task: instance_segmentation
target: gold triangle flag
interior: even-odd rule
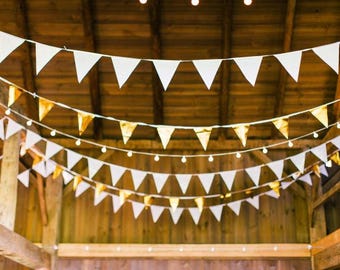
[[[131,194],[129,191],[123,190],[119,190],[119,196],[120,204],[123,205],[126,200]]]
[[[270,183],[269,184],[270,188],[279,196],[280,196],[280,183],[279,181],[275,181]]]
[[[75,191],[80,183],[81,183],[82,179],[83,178],[79,175],[77,175],[74,177],[73,186],[73,190]]]
[[[237,135],[241,141],[241,142],[244,147],[246,146],[247,136],[249,128],[249,125],[239,125],[232,128],[234,129],[234,130]]]
[[[106,189],[106,186],[104,184],[100,183],[96,183],[95,194],[95,196],[99,196],[101,193],[102,192]]]
[[[279,118],[279,119],[272,121],[272,122],[276,128],[280,131],[282,135],[284,135],[285,138],[288,139],[288,118]]]
[[[42,120],[53,107],[54,105],[55,104],[46,99],[40,97],[39,100],[39,121],[43,121]]]
[[[328,114],[327,105],[323,105],[323,106],[318,107],[310,111],[314,116],[315,117],[326,127],[328,127]]]
[[[63,170],[61,166],[60,165],[56,165],[55,169],[52,176],[52,179],[56,179],[62,172]]]
[[[195,199],[195,202],[200,212],[201,212],[203,211],[204,201],[203,197],[199,197]]]
[[[78,112],[78,123],[79,135],[83,135],[82,134],[86,129],[87,127],[93,119],[95,115],[83,112]]]
[[[169,201],[172,211],[175,212],[179,204],[179,198],[174,197],[170,197],[172,198],[169,198]]]
[[[18,89],[18,88],[12,85],[9,86],[8,103],[8,107],[12,105],[20,96],[22,93],[22,91]]]
[[[175,129],[175,128],[167,126],[159,126],[161,127],[157,127],[157,130],[162,143],[164,149],[166,149],[168,143]]]
[[[122,134],[124,144],[126,144],[130,138],[137,125],[137,123],[125,121],[119,121]]]
[[[198,128],[194,128],[194,130],[204,150],[206,151],[209,140],[212,129],[212,127],[202,127]]]
[[[152,197],[149,195],[148,195],[144,197],[144,203],[145,207],[149,207],[151,205]]]
[[[320,178],[321,176],[320,168],[319,165],[316,164],[312,166],[312,169],[316,176]]]
[[[330,159],[331,160],[335,163],[335,164],[340,165],[340,159],[339,152],[337,152],[331,156]]]

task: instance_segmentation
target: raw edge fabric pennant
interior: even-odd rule
[[[298,180],[302,181],[306,183],[311,186],[312,186],[312,182],[310,174],[308,174],[310,173],[306,174],[298,178]]]
[[[320,173],[326,177],[328,177],[328,172],[326,168],[325,164],[323,164],[318,168],[320,169]]]
[[[9,88],[8,98],[8,102],[7,106],[9,107],[19,98],[22,93],[22,91],[16,87],[12,85],[10,85]]]
[[[131,169],[130,170],[132,177],[134,188],[136,190],[137,190],[143,181],[145,177],[147,174],[148,173],[143,171]]]
[[[210,206],[209,208],[212,213],[218,222],[222,221],[221,220],[221,217],[224,205],[216,205],[214,206]]]
[[[4,118],[3,118],[1,119],[0,120],[0,139],[3,140],[5,139],[4,126],[4,122],[3,124]]]
[[[175,130],[175,128],[174,127],[166,126],[158,126],[157,129],[159,136],[160,137],[163,148],[166,149],[167,146],[171,137],[171,136]]]
[[[118,213],[117,212],[121,207],[122,206],[121,201],[119,197],[120,196],[112,195],[112,201],[113,209],[114,213]]]
[[[46,178],[54,172],[57,166],[56,163],[50,160],[46,160],[45,163],[45,171],[46,173],[44,177],[46,177]]]
[[[29,149],[34,145],[39,142],[42,138],[41,136],[34,132],[30,130],[26,129],[26,136],[25,145],[26,149]]]
[[[319,57],[330,67],[338,74],[339,62],[339,42],[335,42],[337,43],[334,43],[317,47],[316,47],[312,49],[315,54]]]
[[[74,50],[73,52],[78,82],[80,83],[90,70],[98,61],[101,57],[101,55],[99,54]]]
[[[121,131],[124,144],[126,144],[130,138],[133,132],[137,126],[137,123],[125,121],[119,121]]]
[[[95,193],[94,200],[94,206],[96,206],[104,200],[109,194],[107,192],[103,191],[98,194]]]
[[[119,87],[120,89],[123,86],[130,76],[140,62],[142,60],[135,58],[130,58],[124,57],[112,56],[111,58],[115,72]]]
[[[40,74],[39,73],[48,62],[60,51],[61,51],[61,48],[56,47],[47,45],[40,43],[35,42],[36,62],[36,75]]]
[[[155,223],[157,222],[160,216],[163,212],[164,211],[164,207],[153,205],[151,205],[150,208],[153,221]]]
[[[174,224],[177,224],[184,210],[183,208],[176,208],[176,210],[172,211],[172,209],[169,209],[170,214],[172,218]]]
[[[323,105],[323,106],[318,107],[310,111],[314,116],[315,117],[326,127],[328,127],[328,114],[327,105]]]
[[[283,53],[279,54],[275,54],[274,57],[278,59],[281,64],[286,70],[293,79],[297,82],[298,82],[298,80],[300,68],[302,53],[302,51],[294,51],[292,52]]]
[[[274,124],[274,125],[287,140],[288,138],[288,118],[280,118],[271,122]]]
[[[241,203],[242,201],[241,200],[237,201],[231,202],[227,204],[230,209],[238,216],[240,212]]]
[[[17,123],[9,118],[8,117],[8,122],[6,130],[6,139],[8,139],[10,137],[23,129],[23,126]]]
[[[305,160],[306,152],[302,152],[302,153],[292,156],[289,158],[293,163],[297,169],[301,172],[303,172],[305,169]]]
[[[45,162],[46,161],[42,160],[41,161],[34,165],[32,167],[33,170],[38,173],[42,176],[45,177],[46,173],[46,169]]]
[[[286,182],[287,181],[282,181],[281,184],[281,186],[283,190],[287,189],[290,185],[294,183],[296,181],[292,181]]]
[[[255,86],[256,81],[260,67],[262,60],[263,56],[253,56],[249,57],[245,57],[235,58],[233,59],[241,71],[244,76],[252,86]]]
[[[168,86],[176,71],[178,66],[181,61],[177,60],[152,60],[153,63],[159,77],[163,86],[165,92],[167,90]]]
[[[170,197],[169,200],[170,205],[171,207],[171,211],[174,211],[172,212],[176,211],[177,208],[179,204],[179,198],[174,197]]]
[[[111,181],[113,186],[115,186],[121,177],[122,177],[126,170],[126,168],[117,165],[111,164],[110,163],[110,167]]]
[[[272,197],[276,199],[280,198],[279,197],[279,196],[274,190],[270,190],[266,192],[265,195]]]
[[[255,185],[258,186],[259,184],[260,175],[261,171],[261,166],[257,166],[253,167],[250,167],[245,169],[245,170]]]
[[[278,179],[281,179],[282,177],[283,170],[284,164],[284,160],[277,160],[279,161],[275,161],[268,163],[267,164],[267,165],[274,173]]]
[[[54,106],[54,103],[46,99],[39,97],[39,102],[38,100],[39,106],[39,121],[42,121],[43,119],[47,114]]]
[[[88,170],[89,178],[92,178],[99,170],[103,165],[104,164],[103,161],[96,159],[88,157],[87,156],[88,164]]]
[[[131,201],[134,217],[136,219],[137,219],[139,215],[140,215],[144,208],[144,204],[143,203],[135,202],[136,201]]]
[[[211,187],[215,174],[216,173],[204,173],[196,175],[199,177],[201,183],[204,188],[204,190],[207,192],[205,193],[209,193]]]
[[[156,188],[158,193],[160,193],[169,176],[169,174],[159,173],[152,173],[152,174]]]
[[[23,43],[24,43],[25,39],[20,38],[16,36],[0,31],[0,63],[11,53],[18,47]]]
[[[78,111],[77,115],[78,117],[78,125],[79,135],[82,135],[83,133],[91,122],[93,120],[94,116],[93,114],[82,112]]]
[[[236,134],[240,140],[242,144],[244,147],[246,146],[247,136],[249,129],[249,125],[240,125],[233,127],[233,128]]]
[[[64,170],[63,169],[62,174],[64,181],[64,185],[66,185],[70,182],[71,182],[74,177],[74,175]]]
[[[67,156],[67,167],[68,169],[72,169],[75,165],[76,164],[81,160],[83,156],[71,150],[67,149],[66,148]]]
[[[75,197],[79,197],[82,194],[88,189],[92,186],[91,185],[84,181],[81,181],[78,185],[75,192]]]
[[[17,179],[26,187],[28,188],[29,186],[29,177],[30,169],[28,169],[26,170],[18,175],[17,174]]]
[[[175,175],[179,185],[183,193],[184,194],[185,194],[189,185],[192,175],[190,174],[177,174]]]
[[[198,208],[187,208],[192,217],[193,220],[196,225],[197,225],[201,216],[201,212],[202,213]]]
[[[236,170],[232,170],[234,171],[227,171],[219,172],[219,173],[227,187],[229,191],[232,189],[232,185],[233,185],[236,173]]]
[[[255,197],[250,197],[246,199],[246,201],[258,210],[259,208],[259,196],[253,196]]]
[[[325,163],[328,161],[327,151],[326,144],[327,143],[324,143],[316,147],[310,149],[311,152],[319,159]]]
[[[53,142],[47,140],[46,142],[45,157],[47,159],[49,159],[63,149],[63,147]]]
[[[222,59],[211,59],[209,60],[194,60],[192,61],[195,67],[200,75],[208,90],[210,90],[211,86],[219,68],[222,61]]]
[[[331,140],[332,144],[338,148],[339,151],[340,149],[340,136],[337,137]]]
[[[206,150],[208,145],[210,136],[212,129],[211,127],[201,127],[199,128],[194,128],[194,130],[204,150]]]

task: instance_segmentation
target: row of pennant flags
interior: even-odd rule
[[[292,78],[297,82],[298,80],[302,55],[302,52],[311,50],[338,74],[339,52],[339,42],[329,44],[308,49],[294,51],[285,53],[266,55],[220,59],[186,60],[141,59],[117,56],[112,56],[96,53],[55,47],[18,37],[4,32],[0,32],[0,63],[12,52],[18,47],[26,41],[35,44],[36,66],[36,73],[37,75],[52,58],[62,50],[69,51],[73,53],[78,82],[80,83],[94,65],[103,57],[107,57],[111,58],[119,88],[123,86],[141,61],[151,61],[153,64],[161,82],[164,90],[166,91],[178,67],[181,62],[192,62],[207,88],[210,89],[216,75],[222,62],[228,60],[233,60],[249,83],[254,87],[260,69],[261,63],[264,57],[272,56],[276,58]]]
[[[79,135],[83,134],[96,115],[91,113],[72,108],[64,104],[49,100],[36,95],[35,95],[38,100],[39,121],[42,121],[56,104],[65,108],[71,109],[77,113]],[[119,124],[124,144],[126,144],[139,124],[138,122],[130,122],[130,121],[114,119],[114,121],[119,122]],[[156,129],[160,138],[163,147],[165,150],[175,130],[181,128],[176,126],[156,125]],[[214,127],[215,126],[207,126],[205,127],[192,127],[193,132],[195,133],[204,150],[207,149],[211,133]],[[260,121],[263,122],[271,122],[282,135],[287,139],[289,138],[289,127],[288,123],[289,119],[289,115],[288,115],[282,117],[270,119],[267,121]],[[327,128],[329,124],[328,117],[328,109],[327,104],[325,104],[309,110],[309,112]],[[248,133],[252,123],[245,123],[243,124],[236,124],[232,126],[232,128],[240,141],[244,148],[247,141]],[[14,104],[16,100],[20,97],[23,92],[29,92],[11,84],[9,87],[8,102],[7,106],[9,107]],[[112,120],[113,118],[108,117],[104,119]],[[1,80],[8,82],[5,78]]]

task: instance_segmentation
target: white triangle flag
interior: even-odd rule
[[[94,202],[94,206],[96,206],[101,202],[102,202],[104,198],[106,198],[109,194],[107,192],[103,191],[101,192],[98,194],[97,195],[95,191]]]
[[[296,181],[290,181],[288,182],[282,181],[281,184],[282,189],[284,190],[288,188],[291,184],[295,182]]]
[[[192,61],[195,67],[199,73],[207,88],[210,90],[212,84],[218,70],[222,61],[222,59],[211,59],[209,60],[194,60]]]
[[[158,75],[160,79],[164,89],[164,91],[166,91],[169,84],[175,73],[178,66],[181,61],[177,60],[152,60]]]
[[[115,214],[118,211],[122,205],[119,196],[113,195],[112,196],[113,210]]]
[[[322,161],[325,163],[329,160],[328,159],[326,145],[325,143],[322,144],[316,147],[312,148],[311,149],[310,151],[317,157]]]
[[[175,130],[175,128],[168,126],[158,126],[157,129],[158,133],[162,143],[164,149],[166,149],[166,148],[171,137],[171,136]]]
[[[311,186],[312,186],[312,182],[310,174],[308,174],[310,173],[306,174],[298,178],[298,180],[300,180],[306,183]]]
[[[152,174],[154,181],[155,185],[158,193],[160,193],[163,187],[169,176],[169,174],[159,173],[154,173]]]
[[[254,167],[250,167],[245,169],[245,170],[250,177],[254,184],[257,186],[259,185],[260,176],[261,170],[261,166],[256,166]]]
[[[278,179],[281,179],[282,177],[283,170],[284,164],[284,160],[277,160],[279,161],[275,161],[268,163],[267,164],[267,165],[274,173]]]
[[[32,166],[32,169],[41,175],[41,176],[45,177],[46,175],[46,170],[45,161],[43,160],[41,161],[36,164]]]
[[[29,186],[29,176],[30,170],[28,169],[18,175],[17,178],[24,186],[28,188]]]
[[[74,177],[75,176],[70,173],[64,170],[63,169],[62,174],[64,181],[64,185],[66,185],[70,182],[71,182]]]
[[[290,157],[290,159],[296,167],[300,172],[303,172],[305,168],[305,154],[307,153],[303,152],[301,153],[300,153],[296,155]]]
[[[31,132],[33,131],[27,129],[26,132],[26,138],[25,145],[26,149],[30,149],[31,147],[37,143],[42,139],[41,136],[34,132]]]
[[[221,217],[223,209],[223,205],[217,205],[213,206],[210,206],[209,208],[212,213],[218,222],[222,221],[221,220]]]
[[[103,165],[103,162],[100,160],[95,159],[93,158],[87,157],[88,163],[88,170],[89,178],[92,178],[99,170]]]
[[[97,62],[101,57],[101,55],[99,54],[81,51],[74,50],[73,52],[78,82],[79,82],[79,84],[89,71]]]
[[[156,223],[158,220],[160,216],[163,212],[164,211],[164,207],[152,205],[150,206],[152,218],[154,223]]]
[[[183,193],[184,194],[185,194],[189,185],[192,175],[190,174],[177,174],[174,176],[176,176],[178,183]]]
[[[35,42],[36,62],[36,75],[40,74],[39,73],[46,64],[60,51],[61,51],[61,48],[51,46]]]
[[[274,57],[276,57],[282,65],[294,80],[297,82],[298,80],[300,68],[302,53],[302,51],[294,51],[292,52],[283,53],[279,54],[275,54]]]
[[[209,193],[211,187],[215,174],[213,173],[205,173],[201,174],[198,174],[199,180],[200,178],[201,183],[204,188],[207,194],[208,193]]]
[[[291,178],[295,180],[299,177],[301,176],[301,172],[296,172],[292,174],[291,177]]]
[[[12,52],[18,47],[26,40],[12,35],[8,34],[4,32],[0,31],[0,63]]]
[[[228,189],[229,190],[233,189],[232,188],[232,184],[233,185],[236,173],[236,171],[234,170],[232,171],[224,171],[219,173],[222,178]]]
[[[322,164],[320,167],[319,165],[320,173],[326,177],[328,177],[328,172],[326,168],[325,164]]]
[[[131,173],[134,186],[134,189],[137,190],[143,181],[145,177],[147,174],[146,172],[138,170],[130,169],[130,171]]]
[[[169,211],[175,225],[176,224],[177,224],[179,219],[181,216],[184,210],[183,208],[176,208],[175,212],[174,210],[173,212],[171,208],[169,208]]]
[[[335,42],[337,43],[334,43],[322,46],[316,47],[312,49],[314,52],[316,54],[328,65],[338,74],[339,58],[339,42]]]
[[[139,215],[140,215],[143,210],[145,206],[143,203],[135,202],[136,201],[131,201],[134,215],[135,219],[137,219]]]
[[[50,175],[55,171],[56,167],[56,163],[50,160],[46,160],[45,162],[45,166],[46,174],[44,177],[48,177]]]
[[[246,201],[257,209],[259,209],[259,196],[254,196],[256,197],[250,197],[246,199]]]
[[[266,192],[265,195],[272,197],[276,199],[280,198],[279,197],[278,193],[273,190],[270,190]]]
[[[49,159],[63,149],[63,147],[53,142],[47,140],[46,142],[45,157],[47,159]]]
[[[188,208],[189,211],[195,224],[197,225],[198,223],[202,212],[197,208]]]
[[[22,129],[23,129],[23,126],[17,123],[9,118],[8,117],[8,122],[6,132],[6,139],[7,139],[18,132]]]
[[[84,181],[81,181],[78,185],[76,189],[75,196],[75,197],[79,197],[82,194],[88,189],[92,186],[91,185]]]
[[[234,60],[237,65],[246,79],[247,79],[252,86],[255,86],[256,81],[260,67],[262,60],[263,56],[252,56],[250,57],[246,57],[234,58]]]
[[[331,140],[332,144],[338,148],[340,151],[340,136],[337,137]]]
[[[4,127],[3,122],[4,119],[2,118],[0,121],[0,139],[3,140],[5,139]]]
[[[119,87],[120,89],[128,79],[137,66],[141,60],[136,58],[130,58],[124,57],[112,56],[111,58],[115,72]]]
[[[116,165],[110,164],[110,169],[112,185],[115,186],[124,173],[125,173],[126,169],[126,168]]]
[[[195,128],[193,129],[195,132],[204,150],[206,150],[209,142],[210,134],[211,136],[212,127],[198,127],[200,128]]]
[[[67,155],[67,168],[70,169],[74,167],[75,165],[83,156],[75,152],[68,149],[66,149]]]
[[[240,212],[241,200],[237,201],[231,202],[227,204],[230,209],[238,216]]]

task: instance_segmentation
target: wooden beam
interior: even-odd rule
[[[93,19],[93,5],[91,0],[82,0],[82,12],[84,35],[84,50],[89,51],[96,52],[96,43],[94,26]],[[101,94],[99,82],[99,73],[98,66],[95,64],[88,74],[90,95],[91,99],[91,104],[92,112],[100,115],[102,114],[101,103]],[[103,134],[102,123],[102,119],[97,117],[93,119],[93,130],[94,138],[98,139],[102,138]]]
[[[45,227],[46,226],[48,222],[46,206],[46,201],[44,189],[44,181],[42,176],[38,173],[36,174],[37,182],[37,186],[39,201],[40,210],[42,223]]]
[[[340,181],[328,191],[320,196],[320,197],[315,200],[312,205],[313,209],[315,209],[322,205],[332,196],[336,193],[340,191]]]
[[[1,255],[18,263],[33,269],[49,269],[50,265],[50,256],[43,250],[21,236],[13,232],[2,225],[0,225],[0,255]]]
[[[333,115],[335,119],[335,121],[338,121],[339,120],[340,112],[340,102],[336,102],[338,103],[335,103],[334,108]],[[336,99],[334,100],[340,99],[340,72],[338,75],[337,81],[337,85],[334,99]]]
[[[151,36],[151,57],[154,59],[159,59],[162,57],[161,46],[161,37],[160,33],[161,19],[161,0],[152,0],[148,2],[149,13],[149,17]],[[152,73],[153,104],[153,120],[154,124],[163,124],[164,120],[163,99],[163,92],[161,84],[154,66],[152,68],[153,72]]]
[[[337,244],[340,243],[340,229],[339,229],[317,241],[312,243],[312,255],[315,255],[321,252],[326,249],[328,249]]]
[[[3,158],[1,166],[0,187],[0,223],[9,229],[14,230],[15,222],[16,209],[17,199],[17,188],[18,182],[17,178],[19,166],[19,147],[20,133],[16,133],[9,138],[5,140],[3,148]]]

